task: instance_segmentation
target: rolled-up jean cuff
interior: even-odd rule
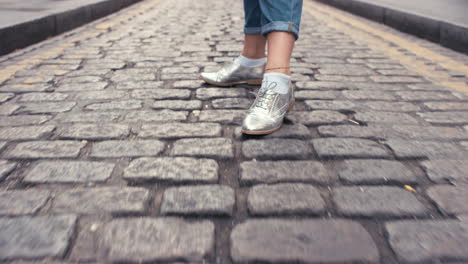
[[[261,27],[244,27],[244,34],[261,34],[262,31]]]
[[[281,31],[288,32],[292,33],[295,37],[296,41],[298,39],[299,35],[299,27],[295,24],[293,22],[279,21],[273,21],[261,27],[261,33],[265,38],[268,33],[269,33],[273,31]]]

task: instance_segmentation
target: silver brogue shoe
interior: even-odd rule
[[[278,83],[274,82],[270,82],[264,79],[262,85],[253,104],[250,108],[243,122],[242,129],[242,133],[254,135],[260,135],[269,134],[274,132],[281,128],[283,120],[287,113],[292,110],[294,103],[294,91],[291,82],[289,82],[288,94],[280,94],[275,92],[274,89]]]
[[[199,78],[210,84],[218,86],[231,86],[236,84],[245,83],[252,85],[260,85],[262,82],[264,69],[265,65],[254,67],[245,67],[240,64],[236,58],[233,62],[227,63],[217,72],[202,72]]]

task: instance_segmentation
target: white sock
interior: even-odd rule
[[[276,82],[277,84],[273,90],[277,93],[282,94],[287,94],[289,90],[290,80],[291,82],[291,76],[285,74],[272,72],[274,73],[268,73],[264,74],[263,78],[263,82],[268,82],[266,83],[272,82]]]
[[[237,59],[242,66],[247,67],[256,67],[262,65],[266,63],[266,58],[254,59],[250,59],[241,55],[237,58]]]

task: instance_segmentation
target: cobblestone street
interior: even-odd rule
[[[214,0],[146,0],[112,15],[26,49],[0,58],[0,263],[203,263],[224,264],[247,263],[468,263],[468,56],[309,0],[305,0],[300,36],[293,54],[292,66],[296,103],[281,131],[262,137],[241,135],[240,128],[243,116],[255,97],[256,86],[215,87],[198,80],[200,72],[216,70],[224,63],[238,56],[241,50],[243,21],[242,1]]]

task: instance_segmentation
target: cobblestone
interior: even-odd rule
[[[452,214],[468,214],[468,186],[455,186],[443,185],[440,185],[429,188],[427,192],[428,196],[436,203],[439,209],[447,213]]]
[[[196,182],[213,183],[218,180],[218,165],[216,161],[207,159],[197,159],[191,158],[179,157],[177,158],[142,158],[132,161],[129,166],[125,169],[124,178],[129,181],[154,181],[185,182]]]
[[[163,125],[155,124],[143,125],[138,132],[138,136],[144,138],[172,138],[195,137],[216,137],[221,136],[222,130],[221,124],[213,123],[167,123]]]
[[[98,182],[103,182],[109,179],[114,168],[114,164],[105,162],[69,161],[42,161],[37,164],[33,168],[25,177],[23,181],[30,183],[75,183]]]
[[[359,184],[379,184],[392,182],[403,183],[417,183],[419,179],[415,173],[403,164],[397,161],[381,160],[347,160],[342,162],[338,169],[338,174],[340,179],[348,183]]]
[[[51,119],[51,116],[47,115],[16,115],[12,116],[0,116],[0,126],[4,126],[8,127],[13,126],[36,125],[39,125],[44,123]]]
[[[256,261],[273,263],[280,262],[303,262],[307,263],[324,262],[341,262],[378,261],[379,254],[375,244],[364,228],[355,222],[344,220],[297,220],[263,219],[261,220],[249,220],[236,226],[231,233],[231,255],[235,263],[242,263]],[[313,239],[319,237],[321,239]]]
[[[53,158],[76,158],[79,154],[80,150],[84,147],[85,143],[72,141],[36,141],[32,142],[23,142],[18,144],[11,150],[4,155],[9,158],[24,159]]]
[[[77,104],[74,102],[52,102],[50,103],[35,103],[23,104],[19,110],[17,110],[17,113],[38,114],[68,112]]]
[[[293,112],[286,117],[294,122],[298,122],[307,125],[317,125],[332,124],[336,124],[344,122],[347,118],[345,115],[338,112],[332,111],[327,111],[317,110],[319,111],[305,112]]]
[[[156,122],[179,121],[187,120],[188,112],[186,111],[159,110],[161,111],[136,111],[130,112],[125,116],[125,120],[129,122]]]
[[[347,216],[383,217],[421,216],[427,214],[428,210],[421,202],[419,202],[413,194],[401,188],[393,187],[371,187],[364,186],[360,187],[341,187],[333,189],[333,202],[338,213]]]
[[[333,180],[332,176],[326,170],[322,163],[315,161],[265,161],[263,162],[251,161],[241,163],[240,168],[240,181],[245,184],[266,183],[293,182],[308,182],[325,184]]]
[[[415,221],[406,220],[404,221],[391,222],[386,224],[386,229],[389,235],[390,244],[397,255],[402,261],[415,262],[423,262],[432,259],[438,259],[442,258],[449,259],[468,259],[468,253],[465,246],[468,242],[468,224],[465,222],[461,222],[453,220],[438,220]]]
[[[30,217],[26,216],[11,218],[0,218],[0,254],[3,259],[11,259],[18,258],[29,259],[49,257],[63,257],[68,247],[77,219],[75,216],[69,215],[64,216]]]
[[[187,222],[183,220],[175,218],[133,218],[117,219],[112,221],[105,226],[103,241],[103,245],[109,251],[109,258],[113,261],[134,261],[138,262],[149,261],[175,261],[180,260],[200,262],[209,254],[214,250],[214,224],[208,221]],[[155,248],[154,245],[160,245]]]
[[[58,133],[60,139],[86,139],[93,140],[110,139],[126,137],[129,134],[130,130],[127,125],[117,124],[102,124],[76,124],[63,126]]]
[[[153,109],[164,109],[183,110],[188,110],[201,109],[202,107],[202,101],[198,100],[162,100],[160,101],[155,101],[152,106]]]
[[[315,150],[321,158],[343,158],[347,157],[360,158],[381,158],[390,157],[391,155],[386,151],[384,147],[373,141],[369,140],[362,139],[344,138],[322,138],[318,139],[314,139],[311,141],[313,145]]]
[[[25,127],[8,127],[0,128],[0,140],[25,140],[38,139],[42,138],[50,133],[55,130],[55,126],[29,126]]]
[[[242,147],[242,153],[245,157],[250,159],[254,158],[263,159],[302,159],[307,157],[311,153],[311,149],[307,141],[304,141],[292,139],[267,139],[263,140],[248,140],[243,142]]]
[[[402,158],[422,158],[426,157],[433,158],[461,157],[465,156],[464,155],[460,148],[457,145],[450,142],[423,141],[407,140],[401,140],[393,139],[385,142],[394,152],[397,157]]]
[[[0,160],[0,181],[4,179],[10,172],[14,170],[17,165],[17,163],[4,160]],[[0,150],[1,150],[3,146],[1,145],[1,141],[0,143]]]
[[[425,161],[421,163],[422,167],[426,170],[428,177],[433,181],[438,183],[442,183],[448,180],[449,181],[468,183],[468,174],[466,173],[468,170],[468,160],[446,160],[440,159],[442,160],[437,160]]]
[[[248,197],[248,204],[249,212],[254,215],[267,215],[302,214],[319,214],[323,212],[325,207],[325,204],[320,194],[315,187],[310,185],[294,183],[281,183],[274,185],[257,185],[251,188]]]
[[[463,67],[468,61],[466,56],[365,20],[340,13],[313,1],[304,1],[301,34],[292,56],[291,67],[296,103],[280,130],[265,136],[244,135],[241,131],[241,123],[259,87],[246,84],[218,87],[199,80],[200,72],[218,71],[222,65],[235,59],[242,50],[242,1],[147,0],[136,3],[102,20],[0,59],[0,225],[6,221],[15,228],[0,227],[0,261],[11,263],[224,263],[453,263],[466,261],[467,228],[460,224],[467,222],[468,144],[467,96],[463,92],[468,76]],[[360,21],[367,25],[364,31],[359,29]],[[416,192],[405,189],[408,183]],[[74,221],[53,220],[65,217]],[[388,227],[402,222],[396,229]]]
[[[98,214],[103,212],[107,212],[117,214],[144,213],[149,196],[149,192],[143,188],[111,187],[100,187],[98,188],[88,188],[68,190],[60,193],[54,197],[52,211],[57,213]]]
[[[185,156],[202,157],[218,159],[227,159],[234,158],[232,141],[230,139],[222,138],[205,139],[199,138],[188,138],[178,140],[174,143],[173,148],[171,154],[175,156]]]
[[[34,214],[44,206],[50,196],[50,192],[45,190],[12,190],[8,191],[0,191],[0,215],[5,216],[31,215]]]
[[[163,142],[156,140],[146,140],[132,141],[114,140],[112,141],[105,141],[99,142],[94,144],[90,156],[95,157],[99,157],[103,158],[108,157],[128,157],[151,156],[155,156],[161,153],[165,149],[165,145]]]
[[[206,185],[202,186],[191,186],[171,188],[167,189],[164,193],[161,209],[161,214],[193,215],[212,215],[231,216],[233,212],[235,201],[235,195],[234,191],[231,187],[219,185]]]
[[[456,124],[454,125],[460,124],[465,125],[463,124],[468,124],[468,117],[466,113],[467,112],[431,112],[427,113],[418,113],[418,115],[428,122],[434,124]]]

